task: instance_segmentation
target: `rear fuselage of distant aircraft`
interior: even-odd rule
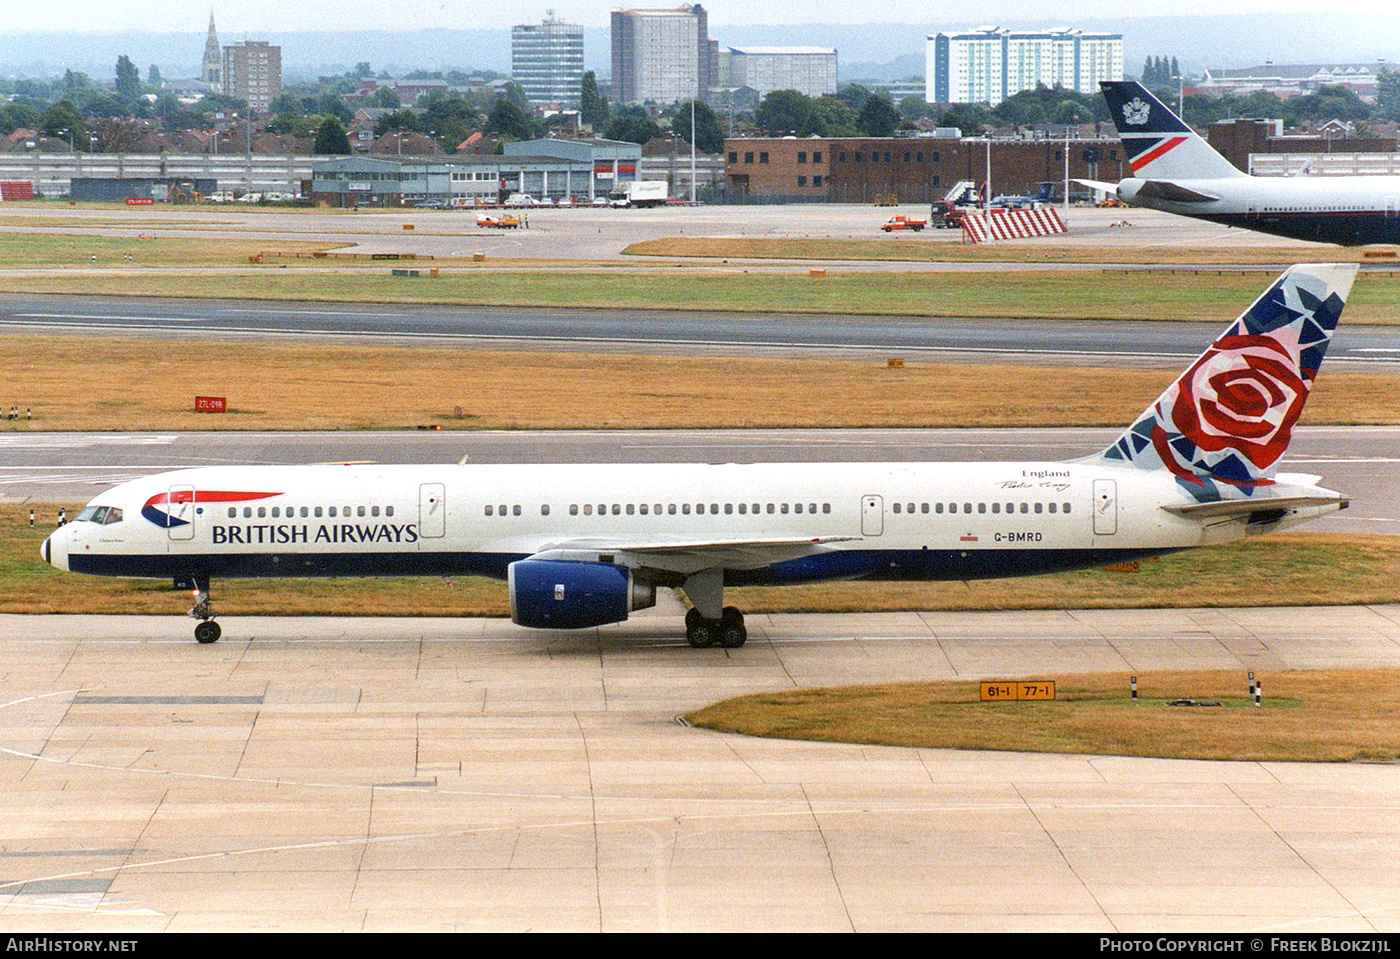
[[[1400,176],[1313,176],[1267,177],[1251,176],[1234,167],[1141,85],[1132,81],[1102,82],[1101,86],[1120,134],[1133,175],[1113,184],[1082,181],[1113,194],[1127,204],[1290,238],[1349,246],[1400,243]]]

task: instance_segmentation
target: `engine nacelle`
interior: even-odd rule
[[[609,563],[553,560],[522,560],[508,565],[508,587],[513,623],[532,628],[575,629],[625,621],[631,611],[655,605],[655,587],[651,584],[635,582],[630,569]]]

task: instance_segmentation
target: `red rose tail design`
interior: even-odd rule
[[[1286,451],[1358,269],[1354,264],[1323,265],[1307,264],[1290,268],[1100,456],[1102,460],[1149,470],[1167,469],[1188,486],[1204,487],[1211,481],[1249,490],[1272,483],[1278,462]]]

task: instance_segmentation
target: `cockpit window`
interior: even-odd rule
[[[108,525],[121,522],[123,518],[122,510],[116,507],[100,506],[88,506],[78,514],[75,521],[82,522],[92,522],[99,525]]]

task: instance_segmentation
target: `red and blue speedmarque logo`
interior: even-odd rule
[[[180,507],[186,504],[204,504],[245,502],[283,495],[277,492],[227,491],[176,489],[154,495],[142,506],[141,515],[148,521],[161,528],[169,529],[189,525],[189,520],[173,515],[171,507]]]

